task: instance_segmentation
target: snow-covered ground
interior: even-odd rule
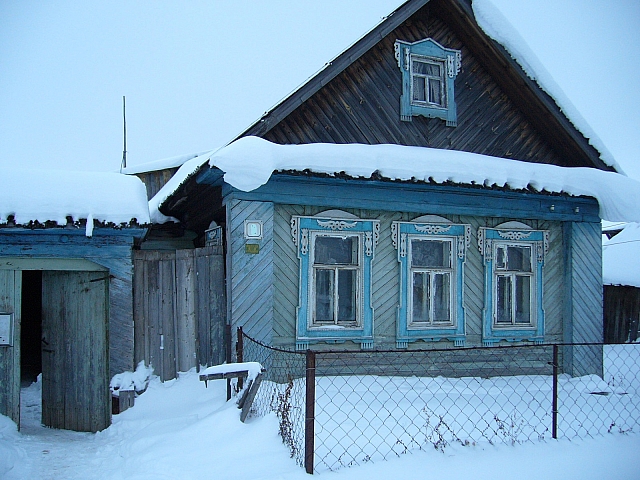
[[[226,402],[226,381],[210,381],[208,389],[198,379],[198,374],[192,371],[181,375],[179,379],[163,383],[154,377],[145,393],[138,397],[134,407],[113,418],[113,425],[104,431],[92,434],[46,429],[40,426],[40,384],[34,384],[22,391],[22,429],[17,433],[15,424],[0,415],[0,479],[124,479],[135,480],[158,479],[300,479],[309,478],[289,456],[289,452],[278,436],[278,421],[274,414],[241,422],[235,402]],[[387,461],[372,461],[356,467],[319,471],[318,477],[357,480],[400,478],[424,478],[427,471],[430,477],[454,479],[536,479],[540,478],[621,479],[640,478],[640,436],[638,432],[620,433],[616,431],[590,439],[559,440],[546,439],[539,442],[510,445],[481,442],[468,446],[451,443],[442,452],[433,448],[416,449]],[[627,372],[627,378],[614,380],[634,389],[638,379],[637,370]]]

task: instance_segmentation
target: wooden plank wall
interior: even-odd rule
[[[601,224],[588,222],[566,224],[565,228],[569,230],[567,234],[571,239],[567,252],[569,281],[571,292],[570,318],[571,330],[569,339],[565,334],[565,339],[575,343],[603,342],[603,303],[602,280],[602,256]],[[582,375],[591,374],[602,375],[602,362],[601,349],[580,347],[568,353],[566,368],[574,375]]]
[[[450,28],[427,5],[409,20],[398,27],[280,122],[261,134],[267,140],[281,144],[326,143],[400,144],[459,150],[506,158],[567,166],[568,160],[557,153],[541,133],[535,130],[522,113],[501,90],[491,76]],[[444,46],[462,50],[462,69],[455,81],[455,97],[458,114],[457,128],[447,127],[443,120],[414,117],[411,122],[400,121],[399,103],[402,92],[401,74],[394,55],[394,43],[397,38],[412,42],[431,37]]]
[[[0,312],[5,313],[14,313],[14,339],[13,346],[0,346],[0,414],[10,417],[18,426],[20,423],[20,336],[21,294],[21,272],[10,270],[0,270]]]
[[[179,371],[186,371],[196,366],[217,364],[224,361],[223,333],[225,321],[225,302],[223,256],[220,247],[207,247],[200,249],[169,251],[135,251],[134,256],[134,325],[135,363],[144,360],[145,364],[154,366],[154,372],[163,380],[174,379]]]
[[[250,337],[271,345],[273,337],[274,274],[273,259],[274,232],[273,227],[274,204],[269,202],[255,202],[231,200],[227,206],[227,229],[226,236],[228,240],[227,269],[228,274],[229,304],[227,308],[230,317],[234,342],[237,327],[241,326]],[[263,220],[263,238],[259,240],[244,241],[244,220]],[[259,244],[259,254],[245,253],[245,243]]]
[[[108,372],[108,275],[104,272],[44,271],[43,276],[43,309],[42,313],[43,339],[47,341],[48,348],[43,349],[42,421],[45,426],[79,431],[96,432],[108,427],[111,422],[111,407]]]
[[[616,343],[635,342],[638,337],[638,332],[640,317],[640,289],[636,287],[604,285],[604,339],[605,343]]]
[[[110,359],[110,376],[133,368],[133,306],[132,281],[133,273],[132,252],[133,238],[125,235],[102,235],[94,229],[94,236],[89,238],[75,231],[71,234],[63,229],[52,229],[30,233],[0,234],[0,256],[49,259],[54,258],[65,259],[82,258],[109,269],[111,275],[109,303]]]
[[[295,322],[299,291],[299,262],[290,232],[291,215],[314,215],[326,209],[319,207],[284,205],[276,205],[274,228],[275,245],[274,250],[274,343],[291,348],[295,342]],[[391,221],[410,221],[419,215],[405,213],[349,209],[346,211],[362,218],[375,218],[381,221],[380,237],[375,252],[372,283],[374,315],[374,328],[375,348],[395,348],[397,309],[399,302],[399,267],[397,252],[392,243],[391,232]],[[445,217],[453,222],[470,224],[472,237],[464,268],[464,303],[468,346],[482,345],[482,311],[484,307],[484,267],[477,244],[477,231],[480,226],[494,227],[511,219],[450,215]],[[563,255],[563,240],[561,222],[524,221],[535,229],[548,229],[550,233],[549,251],[545,259],[544,282],[545,337],[548,343],[562,341],[564,305],[562,284],[564,280]],[[446,347],[450,343],[414,342],[408,348]],[[358,348],[348,342],[340,347]],[[313,348],[324,349],[323,343]]]

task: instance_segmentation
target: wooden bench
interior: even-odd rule
[[[259,366],[259,371],[253,379],[249,380],[247,385],[244,389],[241,397],[238,401],[238,408],[241,409],[240,420],[244,423],[249,413],[252,404],[256,395],[264,374],[266,370],[260,365],[256,363],[251,365],[240,363],[215,366],[207,368],[204,372],[199,375],[200,381],[205,381],[205,387],[208,387],[208,381],[213,380],[237,378],[248,379],[250,371],[249,367]]]

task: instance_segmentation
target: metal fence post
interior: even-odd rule
[[[552,403],[552,438],[557,439],[558,401],[558,345],[554,343],[553,348],[553,381],[552,396],[553,394]]]
[[[237,336],[236,351],[237,363],[243,363],[243,328],[241,325],[237,330]],[[242,390],[243,386],[243,378],[239,377],[237,381],[237,385],[238,391]]]
[[[306,473],[313,474],[314,466],[314,447],[315,407],[315,391],[316,357],[313,351],[307,349],[306,356],[306,399],[305,422],[305,461],[304,459]]]

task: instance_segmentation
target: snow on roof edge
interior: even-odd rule
[[[202,165],[209,161],[213,154],[220,150],[222,147],[197,156],[185,162],[174,175],[148,202],[151,222],[155,224],[163,224],[169,222],[179,223],[179,220],[173,217],[166,216],[159,211],[159,208],[166,199],[171,195],[192,176],[197,172]]]
[[[630,223],[625,225],[621,232],[610,239],[603,241],[603,284],[614,286],[630,286],[640,288],[640,225],[637,223]]]
[[[138,225],[150,224],[150,219],[145,187],[141,180],[136,177],[109,172],[93,172],[2,168],[4,186],[0,191],[0,223],[8,223],[11,216],[15,225],[28,225],[32,223],[40,223],[55,222],[60,225],[65,225],[69,216],[77,223],[80,219],[87,219],[87,231],[88,237],[94,220],[103,224],[126,225],[135,220]]]
[[[172,168],[178,168],[191,159],[211,153],[211,149],[206,151],[184,155],[180,155],[152,161],[124,168],[119,172],[121,173],[131,175],[147,173]]]
[[[612,167],[620,174],[626,175],[609,150],[559,86],[521,36],[493,3],[489,0],[472,0],[472,7],[476,20],[481,29],[491,38],[502,45],[510,55],[521,67],[528,77],[552,98],[563,113],[574,126],[600,154],[601,161]]]
[[[388,179],[424,181],[428,182],[507,187],[515,190],[528,188],[555,193],[564,193],[574,196],[588,196],[598,199],[601,218],[610,221],[640,221],[640,183],[621,174],[585,167],[564,167],[513,160],[460,151],[396,145],[324,144],[281,145],[272,143],[260,137],[244,137],[221,149],[211,156],[208,164],[225,172],[223,181],[240,190],[251,191],[266,183],[274,171],[285,170],[310,170],[316,173],[334,174],[343,172],[351,176],[369,178],[376,172]]]

